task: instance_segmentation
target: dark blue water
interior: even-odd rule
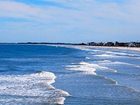
[[[140,52],[113,49],[101,48],[86,48],[76,47],[78,48],[68,47],[51,46],[41,45],[28,45],[6,44],[1,44],[0,47],[0,101],[0,105],[7,105],[11,104],[16,105],[37,105],[60,104],[64,103],[66,105],[140,105]],[[64,97],[66,99],[64,102]]]
[[[37,45],[0,45],[0,65],[2,70],[0,72],[7,72],[16,73],[16,72],[20,73],[24,73],[33,72],[41,70],[49,70],[55,72],[56,74],[60,72],[68,72],[70,71],[65,71],[63,70],[65,65],[69,64],[75,61],[75,62],[79,62],[81,60],[77,58],[84,58],[84,56],[80,56],[79,54],[81,53],[79,50],[66,48],[58,47],[45,46]]]

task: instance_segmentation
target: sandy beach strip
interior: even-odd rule
[[[107,48],[114,49],[127,50],[135,51],[140,52],[140,47],[122,47],[108,46],[95,46],[81,45],[48,45],[50,46],[54,46],[58,47],[56,46],[63,47],[71,48],[82,49],[88,49],[101,48]]]
[[[127,50],[137,51],[140,52],[140,48],[136,47],[117,47],[113,46],[115,47],[110,46],[112,47],[108,46],[85,46],[85,48],[109,48],[114,49]],[[82,46],[81,45],[81,47],[82,47]],[[83,45],[83,47],[84,47],[84,46]]]

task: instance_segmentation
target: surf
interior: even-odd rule
[[[56,78],[55,74],[51,72],[41,71],[41,72],[29,74],[21,75],[0,75],[0,85],[1,83],[0,92],[0,102],[6,102],[10,104],[15,103],[13,104],[28,103],[39,103],[56,104],[64,104],[65,98],[66,97],[70,96],[70,94],[69,93],[65,91],[60,89],[56,89],[52,84],[54,83]],[[4,103],[3,105],[5,105]],[[6,97],[3,97],[4,96]]]

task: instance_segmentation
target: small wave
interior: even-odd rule
[[[95,73],[96,70],[93,66],[92,64],[85,62],[81,62],[77,65],[70,65],[66,66],[66,69],[70,70],[81,71],[86,72],[84,73],[96,75],[96,71]]]
[[[0,85],[1,83],[0,92],[0,101],[3,102],[8,100],[3,97],[4,96],[12,96],[10,97],[7,99],[9,100],[8,102],[9,104],[15,101],[16,100],[17,103],[27,103],[33,101],[31,102],[37,103],[41,103],[56,104],[64,104],[65,97],[70,95],[69,94],[69,93],[59,89],[54,88],[51,84],[55,82],[55,80],[56,76],[53,73],[49,72],[37,72],[39,73],[35,73],[26,75],[0,75]],[[15,98],[13,96],[17,96]],[[30,97],[32,98],[29,98]]]
[[[38,61],[42,60],[39,58],[4,58],[0,59],[1,60],[7,61],[11,61],[14,62],[12,61],[19,62],[27,62]]]
[[[108,80],[111,84],[116,85],[118,85],[118,81],[114,80],[115,79],[109,78],[107,77],[102,75],[98,75],[99,77],[105,79],[103,80]]]
[[[102,57],[118,57],[116,55],[108,54],[101,54],[99,55],[95,55],[93,56]]]
[[[96,71],[97,69],[101,70],[105,72],[117,72],[117,70],[111,69],[107,67],[101,66],[97,64],[90,63],[86,62],[80,62],[80,63],[76,65],[77,64],[74,64],[66,66],[66,69],[70,70],[81,71],[86,72],[84,73],[92,74],[96,75]]]
[[[106,53],[110,54],[123,55],[128,55],[128,53],[118,52],[110,51],[106,51]]]
[[[140,55],[127,53],[119,52],[107,51],[106,52],[107,54],[111,54],[119,56],[124,56],[135,57]]]
[[[90,59],[90,57],[85,57],[85,59]]]
[[[135,54],[124,53],[118,52],[104,51],[106,52],[104,52],[101,54],[97,54],[93,53],[95,55],[93,56],[102,57],[139,57],[139,55]],[[92,53],[91,52],[91,54],[92,54]]]
[[[112,61],[108,60],[104,60],[100,61],[96,61],[99,63],[112,63]]]
[[[125,65],[132,66],[138,68],[140,68],[140,66],[138,65],[133,64],[125,62],[113,61],[115,62],[108,60],[104,60],[102,61],[96,61],[100,64],[112,64]]]
[[[121,64],[131,66],[135,67],[140,68],[140,66],[138,65],[133,64],[124,62],[120,62],[117,61],[113,63],[116,64]]]

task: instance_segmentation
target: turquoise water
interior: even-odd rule
[[[140,105],[140,52],[113,49],[101,48],[95,48],[93,49],[77,47],[67,47],[39,45],[28,45],[6,44],[1,44],[0,47],[0,104],[3,105],[47,105],[54,104],[77,105]]]

